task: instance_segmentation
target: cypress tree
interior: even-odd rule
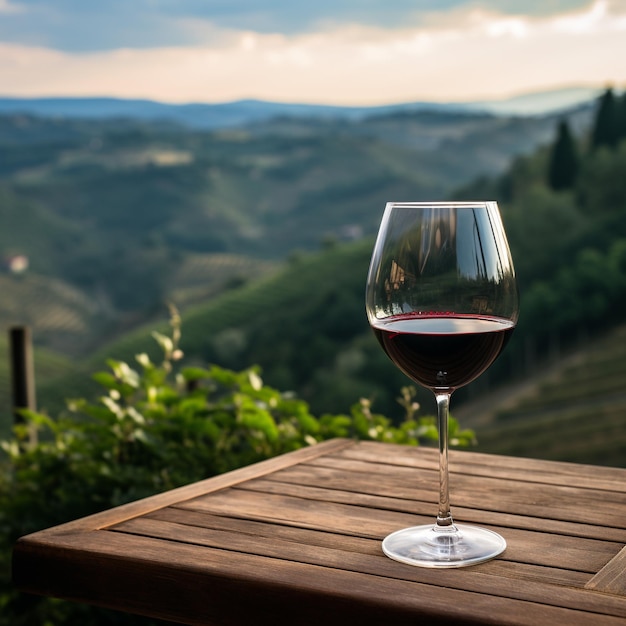
[[[578,156],[576,146],[571,134],[567,121],[561,120],[558,126],[557,137],[552,149],[549,164],[548,177],[548,181],[551,188],[557,191],[570,188],[574,185],[578,172]]]
[[[619,97],[616,103],[616,115],[617,137],[618,142],[626,139],[626,91],[623,91],[620,98]]]
[[[594,149],[602,146],[613,147],[617,144],[618,140],[617,105],[615,96],[612,88],[608,88],[600,99],[592,131],[591,144]]]

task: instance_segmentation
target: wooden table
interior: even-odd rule
[[[476,522],[500,532],[508,541],[507,551],[494,561],[459,569],[423,569],[392,561],[383,555],[379,544],[385,535],[404,526],[430,522],[437,511],[437,455],[435,450],[338,439],[28,536],[18,541],[14,553],[14,581],[19,589],[190,624],[243,625],[376,625],[456,624],[625,626],[626,614],[626,470],[531,460],[456,451],[450,453],[452,504],[457,521]]]

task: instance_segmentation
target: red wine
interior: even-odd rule
[[[514,322],[497,317],[447,314],[414,313],[389,317],[372,325],[375,335],[385,351],[398,368],[418,384],[433,390],[453,390],[474,380],[490,366],[504,348],[514,329]]]

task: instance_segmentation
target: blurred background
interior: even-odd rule
[[[169,302],[182,313],[182,347],[189,362],[240,369],[258,363],[266,383],[304,398],[316,414],[345,411],[361,397],[370,398],[377,411],[399,419],[398,390],[408,382],[384,355],[367,326],[363,301],[368,259],[386,200],[492,199],[500,204],[520,282],[523,308],[517,332],[499,361],[479,380],[454,395],[452,414],[477,434],[478,450],[626,467],[626,83],[626,2],[619,0],[393,2],[338,0],[311,3],[172,0],[87,3],[76,0],[0,0],[0,435],[8,436],[12,422],[7,332],[15,324],[32,329],[38,409],[55,416],[68,398],[92,393],[91,375],[110,357],[132,360],[136,353],[152,350],[151,330],[167,324]],[[424,412],[432,412],[430,392],[418,393]]]

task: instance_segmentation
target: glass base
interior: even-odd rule
[[[506,547],[506,542],[500,535],[492,531],[478,527],[458,524],[446,527],[427,525],[407,528],[393,533],[383,540],[382,547],[385,554],[393,559],[410,565],[435,568],[452,568],[472,565],[492,559],[503,552]]]

